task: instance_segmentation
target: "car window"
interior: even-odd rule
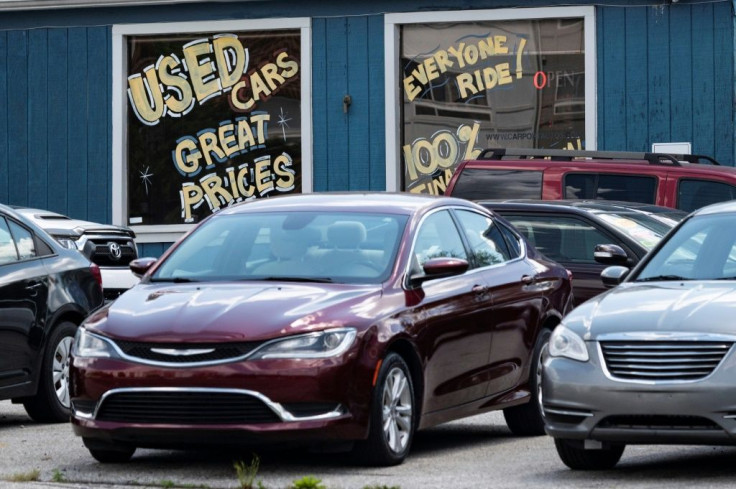
[[[651,250],[661,239],[667,232],[675,226],[678,221],[671,219],[659,219],[646,214],[598,213],[597,216],[614,228],[628,236],[635,241],[646,250]]]
[[[545,215],[512,215],[504,214],[505,218],[519,230],[535,248],[547,257],[555,261],[570,263],[596,263],[594,257],[594,249],[596,245],[613,243],[613,239],[590,223],[576,217]]]
[[[24,260],[32,258],[36,256],[35,244],[32,233],[27,229],[12,221],[8,221],[9,228],[17,249],[18,255],[20,260]]]
[[[467,260],[468,258],[464,245],[456,227],[448,211],[440,211],[432,214],[423,220],[416,235],[413,252],[410,276],[424,276],[423,266],[429,259],[441,257],[453,257]]]
[[[498,228],[490,218],[474,212],[458,210],[455,213],[460,223],[460,226],[469,244],[477,266],[482,267],[498,264],[510,260],[510,254],[508,248],[504,239]]]
[[[681,179],[678,185],[678,195],[677,208],[689,212],[714,203],[736,199],[736,187],[725,183],[694,179]]]
[[[541,199],[542,191],[542,171],[516,170],[498,170],[470,168],[466,167],[460,174],[451,195],[471,200],[519,198]]]
[[[565,198],[572,199],[592,199],[625,201],[655,204],[657,182],[655,177],[612,174],[590,173],[569,173],[564,176],[564,188]]]
[[[711,215],[697,217],[686,222],[656,253],[639,273],[635,280],[651,280],[660,278],[695,279],[736,279],[736,229],[733,225],[734,215]]]
[[[0,265],[18,261],[18,256],[15,244],[12,238],[7,222],[4,218],[0,217]]]
[[[519,239],[509,228],[504,225],[500,223],[496,222],[496,224],[504,237],[508,246],[509,251],[511,259],[519,257],[521,254],[521,244]]]

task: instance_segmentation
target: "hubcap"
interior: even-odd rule
[[[64,337],[57,346],[54,353],[52,371],[53,387],[60,404],[66,408],[70,408],[69,377],[70,352],[73,341],[73,337]]]
[[[537,359],[536,372],[536,386],[538,406],[542,417],[545,417],[543,405],[542,383],[543,367],[543,362],[548,346],[546,343],[540,350],[539,355]]]
[[[395,367],[389,373],[383,387],[382,400],[383,428],[385,439],[390,449],[395,453],[400,453],[406,449],[410,439],[412,423],[412,402],[408,379],[400,368]]]

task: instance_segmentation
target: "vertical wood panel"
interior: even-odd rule
[[[347,32],[347,20],[343,18],[330,18],[326,20],[327,62],[326,66],[327,78],[326,103],[328,138],[323,144],[327,144],[327,161],[328,165],[327,190],[345,190],[349,188],[349,179],[350,167],[348,159],[347,146],[348,134],[347,121],[348,115],[343,112],[343,96],[348,93],[347,78],[347,67],[348,57],[346,36]]]
[[[161,256],[173,243],[141,243],[137,244],[139,257],[150,257],[157,258]]]
[[[648,25],[647,40],[649,56],[648,63],[649,67],[648,86],[649,95],[648,100],[648,125],[650,140],[647,147],[651,148],[651,143],[671,141],[670,134],[670,74],[669,37],[670,33],[669,26],[669,8],[648,8]]]
[[[648,99],[647,95],[649,87],[647,44],[647,13],[645,9],[625,9],[625,43],[626,67],[625,71],[626,131],[625,149],[631,151],[648,151]]]
[[[692,6],[693,18],[692,23],[693,41],[692,58],[693,68],[693,121],[694,125],[693,138],[693,153],[713,154],[714,148],[715,97],[714,70],[713,4],[704,4]]]
[[[28,107],[28,120],[29,136],[28,147],[29,152],[28,165],[28,204],[34,207],[47,208],[48,204],[47,190],[49,182],[47,176],[47,170],[49,165],[48,154],[48,90],[48,31],[43,28],[29,31],[28,70],[28,86],[29,90]]]
[[[68,109],[67,105],[68,83],[68,29],[53,29],[49,31],[48,68],[49,79],[53,89],[49,90],[48,99],[49,104],[48,111],[49,116],[47,160],[49,164],[47,170],[49,184],[48,193],[48,208],[53,211],[67,213],[68,159],[68,134],[67,119]]]
[[[8,73],[12,76],[8,76],[8,159],[9,203],[23,205],[28,205],[28,41],[28,33],[24,31],[8,31]]]
[[[369,18],[368,25],[368,68],[369,132],[367,140],[369,151],[369,190],[385,190],[386,186],[385,165],[385,94],[384,83],[385,71],[383,42],[376,42],[384,37],[384,20],[382,15],[374,15]]]
[[[111,115],[107,97],[109,92],[108,79],[105,75],[107,62],[110,56],[107,35],[108,27],[89,28],[87,37],[88,67],[87,119],[88,123],[88,160],[87,164],[88,182],[87,219],[97,222],[106,222],[111,214],[110,206],[111,194],[108,190],[107,169],[112,165],[107,134],[107,122]]]
[[[714,143],[713,156],[723,164],[734,165],[734,126],[733,122],[734,112],[734,85],[736,81],[734,77],[734,38],[733,19],[730,2],[724,2],[714,5],[714,83],[715,95],[714,102],[715,106],[714,117]]]
[[[0,32],[0,203],[9,203],[9,196],[8,177],[9,169],[8,146],[8,109],[9,104],[8,89],[8,37],[6,32]]]
[[[326,191],[328,184],[327,147],[326,143],[328,135],[326,101],[327,85],[326,68],[327,48],[326,19],[314,19],[312,23],[312,94],[302,94],[302,98],[312,96],[313,152],[313,191]]]
[[[670,18],[670,43],[671,69],[670,73],[671,87],[671,126],[672,130],[671,137],[673,141],[692,141],[693,132],[692,119],[693,115],[692,84],[692,28],[691,24],[692,8],[687,5],[675,5],[671,7]]]
[[[88,75],[87,52],[87,29],[70,29],[68,46],[69,72],[68,113],[67,122],[69,128],[68,155],[70,163],[69,172],[68,193],[69,197],[67,214],[76,218],[87,218],[87,204],[88,200],[87,189],[88,178],[87,173],[87,135],[88,131],[87,108],[87,79]]]
[[[368,135],[370,131],[369,122],[369,115],[370,103],[368,99],[368,24],[367,17],[352,17],[347,19],[347,40],[348,46],[346,55],[347,67],[347,92],[352,98],[352,102],[348,110],[347,120],[348,126],[348,137],[346,141],[347,161],[349,166],[348,179],[348,190],[367,190],[369,186],[369,157],[370,151]]]
[[[597,61],[596,66],[596,77],[597,81],[596,94],[603,93],[606,85],[605,80],[605,76],[606,72],[603,60],[605,59],[607,53],[606,44],[606,24],[604,21],[608,13],[608,9],[603,8],[599,8],[596,17],[596,42],[597,50],[596,57]],[[607,148],[606,126],[605,122],[607,118],[607,107],[605,98],[597,94],[597,149]]]
[[[602,83],[599,87],[598,97],[604,100],[604,108],[605,112],[602,131],[605,135],[605,145],[598,149],[623,150],[628,149],[626,139],[627,114],[625,100],[626,74],[627,69],[626,48],[625,42],[626,36],[625,9],[614,8],[605,10],[602,21],[606,36],[603,42],[606,46],[603,54],[603,58],[598,60],[603,66]]]

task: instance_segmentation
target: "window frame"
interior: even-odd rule
[[[312,112],[311,98],[312,61],[311,18],[262,19],[245,19],[220,21],[131,24],[117,24],[112,27],[112,223],[129,227],[136,232],[136,242],[144,243],[173,242],[193,228],[195,224],[128,225],[128,197],[127,186],[128,172],[127,149],[128,111],[126,90],[127,84],[127,37],[166,34],[208,34],[225,32],[295,30],[300,30],[301,54],[300,68],[301,72],[301,165],[302,193],[311,193],[313,189]]]
[[[401,148],[401,108],[403,95],[399,89],[400,77],[399,67],[400,51],[400,26],[411,24],[484,21],[509,21],[566,18],[580,18],[584,19],[585,68],[585,150],[595,150],[597,146],[597,59],[595,13],[595,6],[576,6],[570,7],[517,8],[501,9],[422,12],[384,14],[385,107],[386,173],[386,191],[401,191],[402,171],[400,154]]]

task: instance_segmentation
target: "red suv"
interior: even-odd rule
[[[464,161],[459,165],[447,187],[445,194],[470,200],[511,199],[521,198],[551,200],[564,199],[595,199],[640,202],[691,211],[712,203],[736,199],[736,168],[723,166],[710,157],[695,155],[675,155],[656,153],[577,151],[538,149],[489,149],[482,152],[477,160]]]

